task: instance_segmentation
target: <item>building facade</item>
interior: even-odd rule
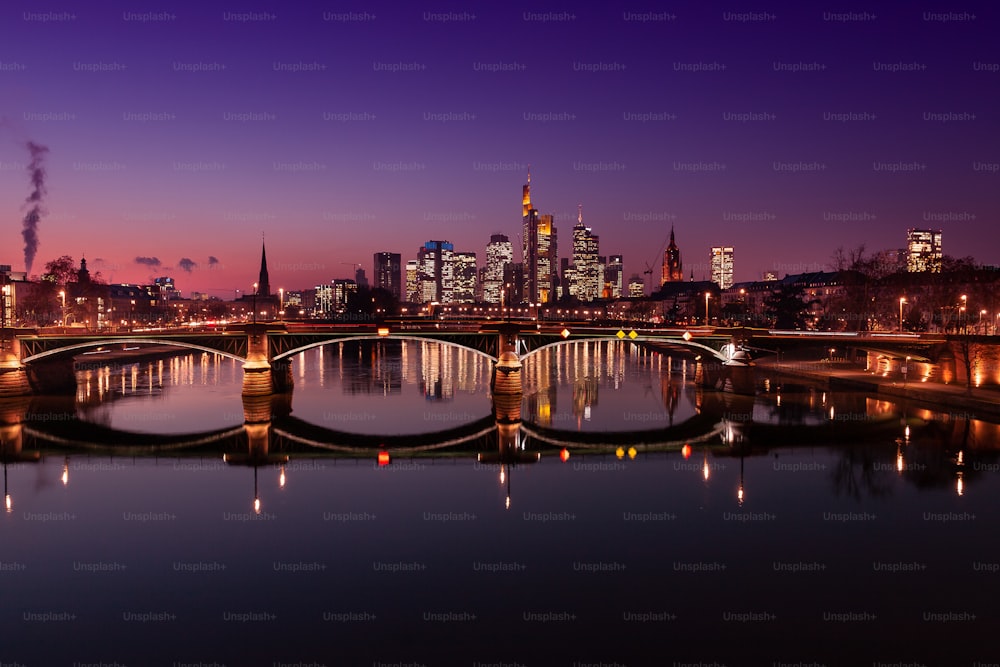
[[[397,300],[402,298],[401,265],[401,257],[400,253],[378,252],[373,256],[375,287],[382,289],[392,294]]]
[[[501,234],[496,234],[491,236],[486,252],[486,263],[483,284],[483,300],[488,303],[499,304],[504,283],[504,272],[507,265],[513,262],[513,248],[508,236]]]
[[[683,274],[680,250],[676,244],[674,230],[671,226],[670,238],[668,246],[664,253],[661,276],[661,285],[670,282],[683,282]]]
[[[724,290],[729,288],[733,285],[734,279],[734,247],[712,247],[710,260],[711,272],[711,280],[717,284]]]
[[[929,272],[940,273],[942,268],[942,230],[914,229],[907,229],[907,249],[906,264],[908,272]]]

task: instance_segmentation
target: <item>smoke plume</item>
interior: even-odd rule
[[[45,180],[44,155],[50,150],[45,146],[29,141],[25,144],[31,158],[27,168],[29,172],[32,190],[26,200],[26,204],[29,208],[23,220],[22,236],[25,244],[24,249],[25,271],[30,276],[34,259],[36,255],[39,243],[38,238],[38,225],[43,214],[42,201],[46,193]]]
[[[161,261],[157,257],[153,257],[137,256],[134,260],[135,263],[152,267],[158,267],[161,265]]]
[[[180,268],[189,273],[193,272],[192,271],[197,265],[194,261],[186,257],[179,260],[178,265]]]

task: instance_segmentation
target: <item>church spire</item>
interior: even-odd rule
[[[271,295],[270,291],[269,280],[266,258],[266,250],[262,236],[262,248],[261,261],[257,292],[258,296],[262,296],[266,297]]]

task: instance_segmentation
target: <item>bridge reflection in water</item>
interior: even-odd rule
[[[279,488],[289,482],[285,466],[294,460],[337,459],[364,461],[389,469],[406,461],[466,460],[494,468],[508,509],[512,501],[512,478],[519,467],[550,459],[575,464],[616,458],[639,462],[647,457],[676,456],[708,483],[719,459],[740,458],[740,474],[733,490],[733,502],[742,505],[753,484],[744,478],[744,458],[780,455],[796,448],[832,448],[841,454],[840,465],[830,472],[830,483],[850,494],[879,493],[878,470],[891,470],[918,486],[952,487],[960,496],[974,486],[982,472],[994,469],[1000,449],[1000,425],[969,419],[948,419],[927,410],[903,407],[857,394],[832,395],[807,387],[773,388],[766,382],[758,399],[688,386],[695,394],[696,414],[680,423],[663,428],[610,432],[581,432],[521,421],[521,396],[494,396],[495,414],[451,429],[413,435],[353,433],[326,428],[292,416],[291,394],[242,397],[243,423],[211,431],[170,435],[127,431],[80,419],[77,413],[93,399],[84,391],[76,397],[23,397],[0,400],[0,453],[4,469],[4,492],[7,511],[12,511],[13,500],[8,488],[8,469],[58,456],[65,460],[61,482],[67,485],[71,459],[96,457],[168,457],[223,460],[227,465],[253,468],[253,508],[258,513],[266,502],[259,492],[259,469],[276,470]],[[677,387],[663,393],[664,401],[676,401]]]

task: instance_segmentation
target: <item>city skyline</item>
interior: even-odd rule
[[[672,225],[684,254],[684,278],[709,279],[709,248],[720,244],[738,249],[734,281],[828,268],[835,248],[901,249],[907,228],[943,229],[946,254],[998,266],[1000,250],[982,244],[1000,217],[995,191],[1000,173],[1000,125],[986,93],[1000,71],[1000,50],[991,40],[997,10],[982,2],[948,13],[904,7],[868,12],[841,12],[776,3],[750,13],[719,8],[542,10],[514,7],[435,12],[377,4],[360,11],[333,11],[316,6],[238,11],[216,4],[178,5],[167,12],[137,12],[127,4],[76,12],[38,11],[26,3],[5,8],[7,22],[21,26],[0,47],[0,81],[9,92],[0,105],[1,262],[24,269],[24,221],[33,192],[31,167],[40,154],[45,173],[33,274],[59,255],[83,258],[108,282],[143,283],[171,274],[182,289],[224,296],[249,290],[257,271],[259,234],[266,233],[273,285],[296,290],[350,275],[345,264],[369,266],[374,252],[408,253],[431,237],[483,258],[491,235],[504,234],[518,247],[523,226],[515,198],[530,164],[538,209],[563,235],[562,258],[581,202],[605,255],[622,254],[626,278],[658,266]],[[548,44],[547,49],[526,49],[511,34]]]

